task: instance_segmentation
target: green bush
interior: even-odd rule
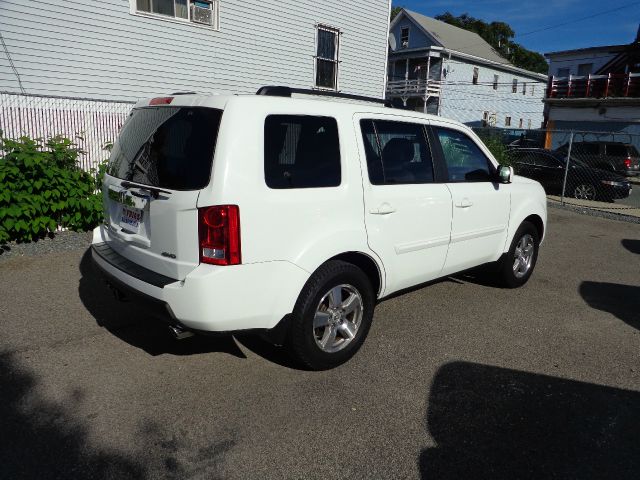
[[[54,232],[59,224],[77,232],[87,230],[99,224],[103,218],[102,196],[98,193],[100,186],[99,171],[86,172],[80,169],[77,163],[78,156],[81,152],[69,138],[55,137],[44,140],[25,137],[15,140],[0,137],[0,243],[11,241],[25,242],[36,240]]]
[[[497,161],[502,165],[511,165],[512,159],[510,153],[508,149],[501,140],[501,139],[495,136],[487,135],[483,135],[480,137],[484,143],[491,152]]]

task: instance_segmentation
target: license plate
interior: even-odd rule
[[[143,211],[139,209],[130,207],[128,206],[122,205],[122,208],[119,222],[120,226],[129,231],[135,233],[139,233],[139,226],[142,221],[143,217]]]

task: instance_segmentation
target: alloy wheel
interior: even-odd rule
[[[513,271],[516,278],[522,278],[528,273],[531,268],[535,249],[535,245],[533,237],[529,234],[526,234],[521,237],[516,246],[514,253]]]
[[[595,189],[593,185],[589,184],[581,184],[576,187],[574,193],[575,198],[579,199],[588,200],[594,200],[596,195]]]
[[[323,295],[316,309],[313,321],[313,334],[317,345],[323,352],[333,353],[341,350],[348,346],[355,337],[361,324],[364,310],[362,297],[356,288],[348,284],[336,285]]]

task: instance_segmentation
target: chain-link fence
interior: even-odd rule
[[[17,139],[25,135],[31,138],[50,138],[58,135],[68,138],[74,142],[82,153],[78,160],[81,168],[89,171],[109,156],[104,147],[114,141],[121,126],[127,117],[133,105],[131,102],[98,100],[69,97],[56,97],[0,92],[0,132],[3,137]]]
[[[640,136],[626,133],[546,130],[477,129],[477,133],[484,138],[490,137],[499,139],[506,150],[506,156],[511,162],[517,174],[531,178],[541,183],[547,193],[549,201],[581,208],[585,208],[640,217]]]

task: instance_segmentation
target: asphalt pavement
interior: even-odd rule
[[[486,479],[637,479],[640,468],[640,226],[551,208],[547,236],[532,280],[521,290],[498,289],[481,274],[458,275],[379,303],[369,337],[359,354],[348,364],[328,372],[304,372],[292,365],[285,353],[254,338],[193,338],[175,342],[165,329],[133,304],[116,302],[95,274],[85,248],[11,258],[0,263],[0,478],[7,479],[214,479],[325,478]],[[228,301],[252,301],[231,291]]]

